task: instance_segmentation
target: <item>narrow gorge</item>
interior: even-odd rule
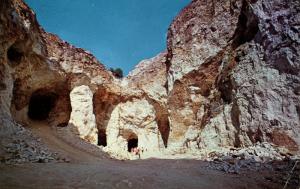
[[[172,21],[167,34],[167,49],[151,59],[141,61],[125,78],[118,78],[89,52],[71,45],[54,34],[49,33],[40,26],[33,11],[21,0],[1,0],[0,7],[0,164],[22,164],[40,162],[75,162],[80,160],[79,152],[62,147],[67,144],[104,162],[111,158],[121,160],[152,159],[186,159],[204,161],[232,161],[247,160],[251,168],[256,162],[263,163],[278,161],[282,162],[289,161],[287,172],[295,161],[299,159],[300,129],[300,2],[296,0],[276,0],[272,1],[256,0],[194,0]],[[236,173],[245,166],[241,163],[237,169],[230,162],[225,172]],[[282,186],[284,181],[273,182],[275,188]],[[132,154],[132,149],[137,147],[140,155]],[[212,166],[223,171],[224,167]],[[293,187],[300,183],[294,180]],[[56,144],[61,145],[56,152]],[[254,186],[263,188],[267,186]],[[56,142],[61,140],[65,143]]]

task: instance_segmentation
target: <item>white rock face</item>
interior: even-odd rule
[[[203,1],[194,1],[185,9],[181,13],[172,24],[169,30],[168,45],[168,58],[169,63],[168,72],[168,107],[170,122],[170,134],[168,142],[168,148],[178,148],[177,152],[185,148],[212,151],[221,151],[222,148],[235,147],[243,148],[252,146],[257,143],[268,142],[299,154],[300,109],[299,64],[299,37],[292,26],[299,22],[299,1],[258,1],[250,3],[243,1],[228,2],[223,0],[211,3],[203,3]],[[247,19],[247,26],[243,26],[243,19]]]
[[[199,147],[203,149],[207,149],[211,151],[217,150],[223,147],[234,146],[235,138],[235,136],[237,132],[236,128],[233,125],[231,119],[231,109],[232,109],[231,105],[227,105],[223,108],[225,109],[215,117],[210,120],[210,121],[201,132],[199,142],[200,140],[200,145]]]
[[[265,157],[271,155],[273,160],[279,153],[274,149],[279,147],[292,154],[300,154],[300,63],[299,32],[300,4],[298,0],[248,1],[238,0],[234,1],[222,0],[205,2],[201,0],[193,0],[175,19],[169,29],[167,50],[153,58],[143,61],[124,79],[117,79],[88,52],[73,46],[54,35],[38,30],[32,15],[23,20],[23,11],[3,10],[13,6],[10,1],[4,1],[8,6],[0,6],[0,154],[4,143],[17,129],[14,120],[27,120],[28,104],[32,93],[41,89],[54,93],[57,97],[56,106],[50,111],[48,120],[54,126],[64,126],[68,123],[66,129],[71,135],[75,134],[93,144],[97,144],[98,135],[106,133],[107,145],[104,149],[113,156],[122,159],[132,159],[137,158],[127,150],[136,145],[141,151],[141,158],[153,157],[172,158],[197,158],[210,157],[209,153],[226,152],[234,148],[242,151],[253,148],[259,150],[258,156]],[[17,51],[22,49],[20,61],[9,60],[8,50]],[[71,108],[69,102],[69,90],[73,90],[70,95]],[[27,6],[17,6],[21,9]],[[13,15],[12,19],[6,15]],[[31,15],[31,11],[26,12]]]
[[[163,148],[163,142],[156,123],[155,118],[155,111],[153,107],[147,100],[143,99],[132,99],[134,100],[123,103],[120,103],[113,111],[106,130],[107,138],[107,145],[106,150],[114,156],[119,158],[123,158],[130,159],[135,158],[128,150],[128,140],[133,139],[138,139],[138,147],[141,151],[141,158],[149,157],[159,153],[160,149]]]
[[[240,139],[239,139],[243,146],[249,146],[253,140],[253,138],[259,138],[259,140],[267,140],[268,135],[272,135],[271,139],[274,144],[296,150],[300,142],[299,134],[300,129],[299,108],[300,99],[299,95],[295,94],[295,88],[298,88],[299,77],[284,73],[280,73],[280,71],[270,67],[267,67],[265,62],[262,60],[263,54],[261,47],[252,45],[243,50],[246,55],[245,57],[241,57],[240,63],[234,71],[233,78],[236,85],[236,102],[239,113],[238,123],[240,135]],[[295,84],[291,84],[291,77],[294,81],[298,81]],[[256,134],[248,135],[245,133],[258,133]],[[248,63],[255,62],[252,66]]]
[[[70,95],[72,110],[70,119],[68,127],[69,126],[73,132],[77,134],[82,138],[93,144],[97,144],[98,140],[97,134],[97,130],[95,116],[93,112],[93,94],[89,87],[84,85],[76,87],[71,91]]]
[[[167,91],[165,86],[167,81],[166,75],[166,64],[165,66],[166,58],[166,53],[164,52],[159,54],[153,58],[146,60],[141,61],[135,68],[134,70],[130,72],[128,76],[123,80],[124,84],[126,82],[128,87],[132,89],[139,89],[146,93],[150,98],[155,100],[161,104],[164,105],[166,104],[167,95]]]
[[[169,91],[171,91],[176,80],[180,80],[183,76],[192,71],[198,69],[199,66],[225,49],[236,28],[240,9],[242,4],[241,0],[235,1],[235,9],[230,11],[231,1],[221,0],[220,1],[203,3],[202,1],[194,1],[185,9],[179,14],[170,27],[168,37],[168,46],[172,49],[171,54],[172,58],[170,67],[168,71],[168,85]]]

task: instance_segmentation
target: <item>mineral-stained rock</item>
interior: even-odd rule
[[[37,22],[33,12],[25,3],[20,0],[1,0],[0,11],[0,77],[1,81],[0,86],[0,143],[1,153],[5,151],[5,145],[13,142],[18,135],[14,134],[19,128],[15,121],[31,127],[31,121],[43,121],[48,123],[52,126],[67,126],[70,119],[71,110],[70,93],[73,88],[85,84],[95,90],[96,84],[110,83],[112,79],[112,74],[105,70],[104,66],[99,63],[91,54],[81,49],[74,47],[63,41],[54,35],[47,33],[42,30]],[[24,142],[35,147],[30,141],[35,139],[30,135],[22,135]],[[33,155],[43,157],[39,151]],[[97,143],[97,136],[92,139],[93,143]],[[26,155],[25,160],[32,161]],[[89,115],[93,114],[93,108],[89,113]],[[19,150],[21,154],[25,151]],[[86,140],[90,141],[89,136]],[[14,145],[13,148],[18,147]],[[92,103],[89,104],[93,107]]]
[[[138,64],[134,70],[130,72],[126,79],[129,87],[136,88],[142,90],[152,99],[158,102],[163,105],[166,105],[167,95],[166,86],[167,82],[166,73],[166,55],[168,55],[164,52],[151,59],[147,60],[144,60]]]
[[[114,157],[135,159],[130,150],[138,146],[141,158],[154,157],[182,157],[205,158],[211,160],[215,157],[223,161],[227,157],[250,159],[261,161],[276,159],[281,160],[288,157],[299,155],[300,134],[300,49],[299,45],[300,3],[296,0],[276,0],[272,1],[252,0],[216,0],[212,1],[194,0],[175,18],[168,31],[167,50],[151,59],[141,61],[127,77],[122,79],[115,78],[91,53],[76,47],[45,31],[39,26],[31,9],[21,0],[2,0],[0,7],[0,156],[8,152],[18,152],[26,162],[31,156],[44,157],[42,152],[33,153],[23,149],[22,144],[31,144],[32,135],[24,135],[22,141],[16,140],[16,133],[20,128],[16,121],[29,127],[32,121],[42,121],[53,127],[64,127],[65,134],[80,137],[90,143],[100,145]],[[243,165],[229,162],[221,168],[228,172],[238,172]],[[54,156],[39,159],[43,162],[50,161]]]
[[[27,131],[13,120],[24,121],[20,119],[21,115],[16,113],[16,110],[24,109],[29,102],[29,97],[32,92],[43,85],[47,86],[55,80],[60,82],[60,79],[52,69],[48,67],[45,55],[45,48],[42,44],[42,39],[39,33],[39,26],[32,11],[22,1],[13,1],[3,0],[0,6],[0,67],[1,68],[0,75],[1,79],[0,100],[0,156],[5,155],[4,159],[1,158],[1,162],[8,163],[18,163],[31,161],[35,161],[37,156],[43,156],[41,149],[46,150],[43,146],[39,146],[40,143]],[[34,149],[34,151],[27,151],[30,149]],[[52,155],[46,155],[52,157]]]
[[[231,40],[238,25],[238,21],[242,6],[242,0],[228,1],[225,0],[211,1],[196,0],[186,7],[176,18],[169,28],[168,39],[168,56],[169,60],[168,77],[168,83],[169,89],[171,92],[175,81],[182,78],[186,74],[187,74],[193,70],[197,70],[199,66],[207,61],[207,60],[216,56],[221,52],[225,50]]]
[[[56,62],[60,65],[59,68],[64,72],[69,75],[71,81],[73,85],[80,85],[84,83],[91,85],[97,85],[110,83],[113,78],[112,74],[106,70],[104,66],[89,52],[79,48],[77,48],[67,42],[63,41],[57,36],[53,34],[42,31],[42,36],[45,42],[47,49],[47,56],[52,62]]]
[[[166,55],[168,55],[164,52],[151,59],[145,60],[140,62],[132,72],[131,71],[124,81],[126,87],[128,86],[131,91],[137,90],[142,92],[139,98],[144,98],[154,107],[155,111],[155,119],[157,123],[158,128],[165,146],[166,147],[168,146],[169,134],[170,130],[169,123],[167,103],[167,80],[166,73],[167,75],[166,68],[167,70],[166,61]]]
[[[169,146],[178,146],[189,147],[186,143],[192,140],[183,133],[188,133],[191,128],[196,129],[193,141],[198,141],[200,145],[190,145],[198,148],[210,150],[232,146],[241,147],[250,146],[258,142],[270,142],[294,151],[298,151],[300,122],[297,108],[299,104],[299,96],[295,91],[299,82],[299,34],[299,28],[295,27],[299,22],[299,1],[213,1],[209,3],[199,0],[193,2],[181,12],[170,27],[168,39],[168,84],[169,88],[168,103],[170,123],[170,136]]]

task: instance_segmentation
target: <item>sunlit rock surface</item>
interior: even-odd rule
[[[231,154],[250,158],[254,155],[257,160],[275,159],[299,155],[300,134],[300,50],[299,46],[300,2],[295,0],[255,1],[238,0],[234,1],[219,0],[210,2],[199,0],[194,0],[175,18],[168,31],[167,49],[153,58],[141,61],[127,77],[120,79],[116,78],[90,53],[74,46],[43,30],[39,25],[32,10],[20,0],[3,0],[0,5],[0,157],[5,163],[16,157],[11,156],[14,148],[23,155],[23,146],[10,145],[21,135],[22,141],[37,149],[43,147],[30,133],[18,131],[32,127],[32,123],[41,122],[53,128],[66,128],[65,135],[81,138],[85,142],[90,143],[109,153],[113,157],[121,159],[130,159],[156,157],[163,158],[188,158],[209,159],[213,157]],[[50,152],[46,154],[47,161],[55,159],[55,154]],[[38,159],[25,156],[21,162],[36,161]],[[136,147],[140,150],[140,155],[133,155],[130,150]],[[42,153],[38,150],[30,156],[38,157]]]
[[[76,87],[71,91],[70,96],[72,110],[69,123],[68,122],[68,126],[69,128],[70,126],[74,133],[78,132],[79,137],[84,139],[93,144],[98,144],[98,139],[96,123],[95,116],[93,113],[93,94],[88,86],[83,85],[81,86]]]

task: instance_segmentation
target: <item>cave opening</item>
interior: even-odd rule
[[[106,131],[103,129],[99,130],[98,131],[98,145],[101,146],[105,146],[103,147],[107,146],[107,140]]]
[[[131,152],[132,150],[133,149],[137,147],[138,147],[138,139],[136,138],[132,138],[128,140],[128,152]]]
[[[39,121],[46,120],[49,116],[49,114],[54,107],[57,99],[57,94],[53,93],[54,92],[37,91],[32,94],[29,102],[28,111],[28,117],[33,120],[37,120]]]
[[[254,13],[253,14],[252,10],[247,2],[248,1],[243,1],[241,13],[239,16],[238,21],[237,27],[234,35],[232,45],[234,49],[243,44],[250,41],[255,38],[256,34],[259,32],[258,19]]]
[[[138,147],[138,137],[132,130],[128,129],[122,129],[120,130],[120,134],[127,142],[127,148],[128,152],[132,152],[134,148]]]
[[[8,49],[7,53],[7,57],[10,62],[15,64],[19,64],[23,56],[23,54],[19,49],[14,46],[12,46]]]
[[[168,145],[168,141],[170,132],[170,125],[168,117],[168,114],[163,114],[159,116],[158,115],[157,122],[159,131],[162,137],[162,139],[165,147],[166,149]]]
[[[233,99],[232,100],[233,92],[234,88],[233,83],[230,77],[231,76],[227,76],[225,79],[221,80],[222,81],[218,84],[218,88],[221,94],[220,94],[222,99],[226,104],[230,104],[231,103]]]

